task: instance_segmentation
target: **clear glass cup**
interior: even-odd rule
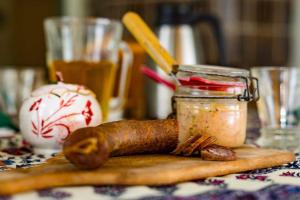
[[[261,124],[261,135],[257,142],[260,146],[274,148],[284,149],[298,151],[300,146],[300,128],[299,124],[300,120],[300,103],[299,99],[300,91],[300,69],[295,67],[253,67],[251,70],[252,75],[257,77],[259,81],[260,98],[257,102],[258,112]]]
[[[119,21],[102,18],[88,18],[66,17],[53,17],[45,20],[44,25],[46,37],[47,53],[47,60],[49,72],[49,77],[51,81],[56,81],[56,72],[61,72],[64,82],[84,85],[95,93],[98,100],[101,106],[104,120],[107,121],[110,110],[119,110],[124,105],[125,98],[124,96],[127,77],[132,61],[132,52],[125,42],[121,42],[122,26]],[[116,80],[118,68],[119,49],[123,52],[119,80]],[[115,84],[115,82],[119,82],[119,87],[118,96],[110,102],[111,100]]]
[[[10,117],[14,121],[17,126],[18,122],[18,112],[23,100],[27,97],[29,97],[32,91],[33,90],[45,84],[46,82],[45,71],[43,68],[37,67],[10,66],[1,66],[0,69],[0,111],[4,113]]]

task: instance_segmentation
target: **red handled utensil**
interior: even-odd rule
[[[188,86],[192,88],[205,90],[222,91],[227,91],[231,89],[232,88],[243,88],[245,87],[244,83],[238,82],[225,82],[206,79],[199,76],[189,76],[191,77],[180,78],[178,79],[181,85]],[[155,71],[146,66],[142,66],[141,68],[141,72],[149,78],[158,83],[164,85],[170,89],[174,91],[175,91],[176,87],[176,85],[172,82],[166,79],[160,75]]]
[[[160,75],[155,71],[149,68],[150,67],[142,66],[141,68],[141,72],[149,78],[156,82],[164,85],[170,89],[174,91],[175,91],[176,87],[176,85],[170,81],[168,80],[167,80]]]

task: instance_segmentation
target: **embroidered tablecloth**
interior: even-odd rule
[[[71,200],[76,199],[80,200],[87,199],[102,199],[100,200],[121,199],[164,200],[162,199],[173,200],[194,200],[203,199],[207,200],[211,199],[215,200],[240,199],[300,199],[300,154],[297,154],[297,160],[291,163],[277,167],[250,171],[239,174],[233,174],[221,177],[212,177],[207,179],[181,183],[176,185],[161,186],[157,187],[141,186],[133,186],[129,187],[121,186],[93,186],[67,187],[55,188],[29,192],[10,196],[0,196],[0,199],[23,199],[62,199]],[[51,156],[38,155],[32,154],[27,146],[18,136],[12,140],[0,140],[0,146],[2,150],[0,153],[0,159],[5,165],[0,168],[1,172],[9,168],[29,167],[33,165],[41,163]]]

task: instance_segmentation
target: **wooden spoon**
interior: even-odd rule
[[[136,39],[139,43],[151,57],[160,67],[162,70],[168,74],[173,77],[177,84],[180,84],[175,75],[173,72],[177,70],[172,67],[177,65],[177,64],[174,58],[168,53],[164,47],[162,47],[159,41],[155,35],[139,15],[133,12],[128,12],[123,16],[122,21],[126,27]]]

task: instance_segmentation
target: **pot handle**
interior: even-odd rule
[[[133,62],[133,55],[132,51],[126,42],[122,41],[119,46],[119,48],[122,53],[122,62],[120,66],[121,67],[120,72],[119,80],[115,81],[118,82],[118,87],[117,96],[112,98],[110,101],[110,106],[109,104],[110,109],[109,114],[109,121],[113,121],[118,120],[117,118],[123,117],[120,115],[123,115],[124,107],[125,106],[128,94],[128,83],[130,79],[131,70]]]
[[[227,63],[225,51],[225,46],[223,30],[222,30],[220,22],[218,18],[212,15],[206,14],[200,14],[191,18],[191,23],[201,23],[205,22],[210,25],[211,28],[213,32],[213,34],[216,40],[217,46],[218,44],[219,54],[219,65],[226,66]]]

